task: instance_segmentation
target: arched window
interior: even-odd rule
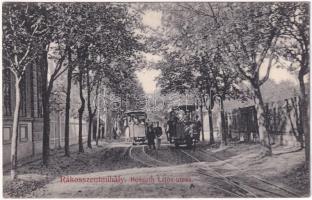
[[[4,69],[3,72],[3,115],[6,116],[12,116],[12,109],[11,100],[12,102],[11,95],[11,71],[8,69]]]

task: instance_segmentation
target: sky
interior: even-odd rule
[[[142,84],[143,90],[148,94],[154,93],[155,90],[157,90],[155,78],[160,74],[160,70],[148,69],[144,69],[142,70],[137,72],[137,75],[139,80]],[[161,26],[161,14],[160,12],[152,11],[146,11],[144,16],[142,20],[144,24],[150,26],[150,27],[155,29]],[[161,59],[161,57],[160,56],[147,53],[143,54],[148,62],[149,61],[153,63],[155,63]]]
[[[142,22],[146,25],[153,27],[151,28],[156,28],[160,26],[161,26],[161,13],[156,11],[146,11],[144,16],[143,17]]]
[[[157,90],[155,78],[160,74],[160,72],[159,70],[149,69],[144,69],[138,72],[137,71],[137,75],[139,80],[142,84],[143,90],[144,88],[145,93],[150,94],[154,93],[155,90]]]
[[[298,84],[297,78],[294,73],[291,73],[286,70],[285,67],[276,67],[281,65],[280,64],[274,64],[271,69],[269,78],[273,80],[278,84],[283,81],[289,81],[295,83],[293,84]],[[266,70],[268,65],[268,59],[265,59],[262,66],[261,65],[260,72],[260,77],[262,77],[266,74]]]

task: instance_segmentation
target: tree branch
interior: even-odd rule
[[[21,64],[28,55],[30,50],[30,44],[29,44],[25,53],[21,60],[17,63],[19,63],[20,66]]]
[[[253,80],[253,77],[248,76],[246,72],[239,66],[239,64],[237,64],[238,66],[237,67],[240,73],[246,78],[251,81]]]
[[[216,24],[217,26],[218,24],[217,17],[216,17],[210,2],[207,2],[212,13],[212,16]]]
[[[66,68],[65,68],[57,74],[54,78],[54,80],[55,80],[65,72],[68,68],[67,66]]]
[[[257,66],[255,71],[253,72],[257,73],[260,69],[260,65],[261,66],[264,60],[267,55],[267,53],[269,50],[271,48],[275,46],[277,42],[278,37],[276,37],[273,35],[275,33],[272,33],[272,37],[269,40],[267,44],[267,47],[261,52],[259,61],[257,62]],[[274,37],[275,39],[275,40],[273,43]]]
[[[59,72],[61,69],[63,62],[64,61],[66,56],[66,52],[64,52],[64,53],[60,59],[59,59],[56,67],[52,75],[51,74],[50,82],[54,83],[52,82],[57,79],[67,68],[67,66],[60,74]]]
[[[189,6],[182,5],[180,4],[176,4],[179,6],[186,9],[190,10],[199,15],[206,16],[211,18],[215,18],[214,17],[213,15],[210,15],[200,10],[194,9],[193,7]]]
[[[268,66],[266,73],[266,74],[259,82],[259,86],[260,86],[268,80],[270,73],[272,65],[272,64],[274,57],[275,56],[271,55]]]

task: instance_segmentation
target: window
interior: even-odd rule
[[[27,125],[20,125],[20,130],[19,134],[20,142],[27,142],[28,140],[28,131],[27,127],[28,129]]]
[[[26,74],[25,74],[22,79],[20,83],[20,90],[21,96],[20,111],[20,116],[21,116],[25,117],[26,115],[27,110],[26,109],[27,104],[26,103],[26,83],[27,85],[26,80]]]
[[[37,102],[38,110],[38,117],[42,117],[43,116],[43,112],[42,97],[42,74],[40,66],[39,68],[38,66],[36,71],[37,73],[37,100],[38,104]]]
[[[11,141],[11,127],[3,127],[3,143],[6,144],[10,143]]]
[[[12,115],[11,102],[11,73],[9,69],[5,69],[3,72],[3,115],[6,116],[10,116]]]

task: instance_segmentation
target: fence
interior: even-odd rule
[[[51,118],[50,125],[50,148],[53,149],[63,147],[65,138],[64,136],[65,128],[65,122],[64,117],[60,115],[55,115],[52,120]],[[70,119],[69,128],[69,143],[70,145],[79,143],[78,142],[78,135],[79,125],[78,120],[72,119]],[[82,126],[82,130],[83,140],[86,140],[87,136],[87,122],[83,121]]]
[[[302,131],[298,130],[301,126],[299,116],[300,118],[299,109],[299,103],[300,99],[297,97],[294,97],[283,100],[274,102],[266,103],[265,105],[266,121],[266,125],[271,139],[271,143],[275,145],[278,141],[281,144],[299,143]],[[226,113],[227,134],[233,139],[242,139],[242,138],[246,141],[255,140],[258,138],[258,134],[257,113],[254,105],[248,107],[238,108]]]

